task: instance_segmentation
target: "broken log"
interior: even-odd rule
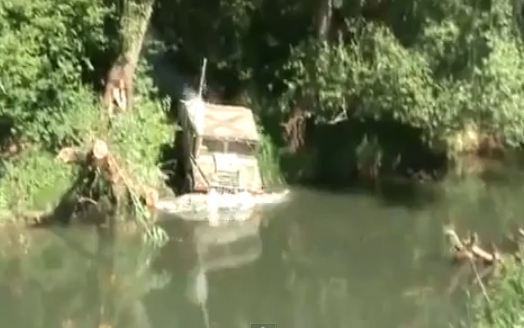
[[[479,246],[478,236],[474,234],[467,239],[463,241],[454,230],[450,228],[444,228],[444,234],[448,239],[455,253],[455,258],[461,260],[465,259],[474,260],[482,260],[486,264],[494,264],[501,259],[500,258],[496,251],[492,252],[488,252]]]

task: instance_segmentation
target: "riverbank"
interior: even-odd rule
[[[174,168],[172,148],[177,124],[171,120],[172,103],[179,99],[162,99],[151,79],[151,68],[143,61],[136,76],[134,108],[128,111],[119,111],[109,118],[106,109],[96,105],[96,99],[91,94],[93,106],[64,118],[68,128],[77,131],[74,139],[54,151],[33,145],[28,145],[13,153],[6,153],[3,162],[2,184],[0,184],[0,220],[7,222],[38,224],[53,220],[63,223],[74,221],[76,216],[87,217],[82,213],[93,206],[117,219],[134,217],[147,230],[152,224],[148,219],[150,215],[146,205],[160,196],[172,194],[169,177]],[[283,182],[273,146],[264,133],[260,131],[262,137],[257,155],[264,184],[269,186]],[[94,215],[93,219],[99,220],[103,215]],[[101,146],[103,154],[98,154]]]
[[[1,220],[42,221],[43,217],[66,223],[92,205],[108,212],[118,219],[133,217],[140,224],[149,228],[147,202],[160,196],[171,193],[168,178],[172,165],[173,154],[172,149],[176,127],[173,117],[186,86],[184,81],[161,56],[155,56],[155,44],[159,42],[152,30],[148,29],[144,32],[144,45],[134,46],[139,57],[138,67],[133,68],[132,89],[125,97],[129,99],[129,107],[119,108],[107,103],[105,90],[100,100],[96,87],[85,82],[85,73],[96,71],[105,76],[104,67],[87,68],[80,65],[85,60],[103,64],[99,57],[87,57],[85,52],[73,58],[71,63],[77,70],[73,72],[67,81],[49,85],[61,98],[41,108],[42,104],[25,103],[23,97],[8,99],[0,98],[2,130],[13,132],[1,135],[0,208]],[[262,139],[258,155],[264,182],[270,184],[282,181],[273,145],[261,130]],[[112,51],[105,39],[95,39],[98,43],[96,51]],[[8,106],[8,100],[25,107],[35,106],[25,111],[15,110]],[[32,59],[36,61],[46,58],[44,48],[41,53],[34,53]],[[97,34],[101,32],[101,21],[95,20],[93,28]],[[28,90],[37,98],[44,97],[36,87]],[[44,71],[54,61],[52,57],[49,63],[43,63],[37,68]],[[14,84],[12,90],[22,93],[25,87]],[[73,40],[66,38],[62,42],[65,46]],[[23,70],[14,71],[15,76],[23,75]],[[106,12],[96,19],[107,19]],[[169,87],[160,91],[157,87],[165,85]],[[27,45],[23,43],[18,45],[22,50]],[[73,7],[79,4],[73,3],[67,4]],[[105,84],[110,87],[114,81]],[[66,15],[63,20],[72,18]],[[82,49],[88,52],[94,49]],[[101,4],[93,3],[95,7]]]
[[[140,65],[135,85],[134,106],[132,110],[118,111],[110,118],[108,111],[99,103],[94,94],[86,93],[82,94],[84,107],[76,111],[69,112],[61,117],[64,131],[73,131],[58,147],[50,148],[41,143],[12,143],[18,150],[4,155],[0,189],[0,211],[4,220],[23,218],[29,213],[45,213],[47,218],[63,223],[69,223],[77,215],[91,206],[107,210],[114,218],[133,217],[147,230],[152,226],[145,205],[149,193],[160,194],[166,188],[164,178],[158,167],[161,147],[172,143],[174,132],[174,125],[167,120],[168,103],[155,94],[155,89],[151,80],[146,77],[146,66]],[[12,213],[11,218],[6,217],[8,212]]]

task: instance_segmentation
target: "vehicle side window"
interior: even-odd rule
[[[206,138],[205,137],[202,141],[202,144],[208,151],[213,152],[223,152],[225,147],[224,146],[224,142],[212,139]]]
[[[255,155],[256,151],[256,148],[251,143],[233,141],[228,143],[228,153],[232,153],[244,155],[251,156]]]

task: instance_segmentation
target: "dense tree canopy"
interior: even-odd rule
[[[55,148],[68,143],[97,127],[100,84],[119,55],[130,55],[133,75],[138,50],[153,7],[153,23],[162,34],[176,64],[184,71],[197,75],[203,56],[209,59],[208,81],[214,92],[225,101],[246,103],[255,109],[267,132],[283,130],[299,138],[284,138],[295,150],[303,146],[304,120],[316,126],[336,125],[347,121],[383,121],[394,122],[420,131],[418,137],[441,149],[478,148],[480,144],[520,148],[524,141],[523,87],[524,63],[522,55],[522,6],[519,0],[483,1],[429,0],[379,0],[357,1],[323,0],[291,1],[202,0],[148,1],[69,0],[57,4],[44,0],[14,0],[0,4],[0,124],[12,123],[19,139]],[[372,140],[370,126],[364,125],[359,139]],[[379,142],[392,136],[405,137],[398,129],[386,136],[378,136]],[[346,127],[342,136],[352,132]]]
[[[0,96],[0,113],[13,120],[17,131],[30,139],[51,142],[72,134],[73,126],[64,123],[66,113],[80,113],[85,106],[93,106],[92,98],[82,84],[84,74],[93,69],[91,62],[87,56],[90,50],[107,48],[107,39],[103,32],[104,16],[108,14],[108,9],[99,1],[72,0],[58,4],[47,1],[27,1],[20,0],[3,2],[0,7],[0,81],[2,92]]]
[[[143,61],[138,64],[140,47],[152,9],[152,1],[67,0],[63,2],[15,0],[0,2],[0,178],[0,211],[12,212],[13,207],[22,210],[47,210],[71,193],[71,188],[93,190],[92,184],[89,188],[80,187],[84,182],[90,184],[89,179],[81,180],[81,170],[89,167],[94,141],[103,141],[112,157],[118,162],[118,172],[132,177],[135,189],[132,204],[139,204],[142,190],[146,186],[163,187],[162,175],[157,166],[160,146],[172,139],[173,127],[166,120],[167,103],[159,98],[151,81],[147,76]],[[116,85],[135,94],[135,105],[119,110],[115,116],[105,100],[107,87]],[[56,154],[73,154],[77,151],[88,155],[80,159],[75,155],[63,157]],[[116,93],[108,92],[112,98]],[[125,89],[121,86],[125,80]]]
[[[130,72],[134,74],[141,42],[152,10],[152,1],[132,1],[74,0],[62,2],[17,0],[4,2],[0,6],[0,115],[4,124],[13,126],[18,138],[26,142],[36,142],[46,147],[56,148],[60,145],[77,142],[95,127],[100,125],[99,100],[98,94],[109,70],[119,55],[126,55],[133,68]]]
[[[391,0],[345,1],[326,0],[306,1],[177,1],[159,1],[160,9],[155,21],[178,51],[178,59],[193,64],[205,55],[214,65],[211,74],[235,96],[246,91],[253,97],[272,99],[271,104],[265,106],[264,111],[277,110],[284,114],[298,107],[324,123],[346,117],[362,119],[391,119],[422,129],[431,140],[451,141],[457,131],[472,130],[505,146],[520,147],[524,139],[523,100],[522,13],[520,1]]]

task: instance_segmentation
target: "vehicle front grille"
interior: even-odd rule
[[[237,171],[218,171],[216,175],[217,179],[217,183],[219,187],[235,188],[239,188],[239,172]]]

